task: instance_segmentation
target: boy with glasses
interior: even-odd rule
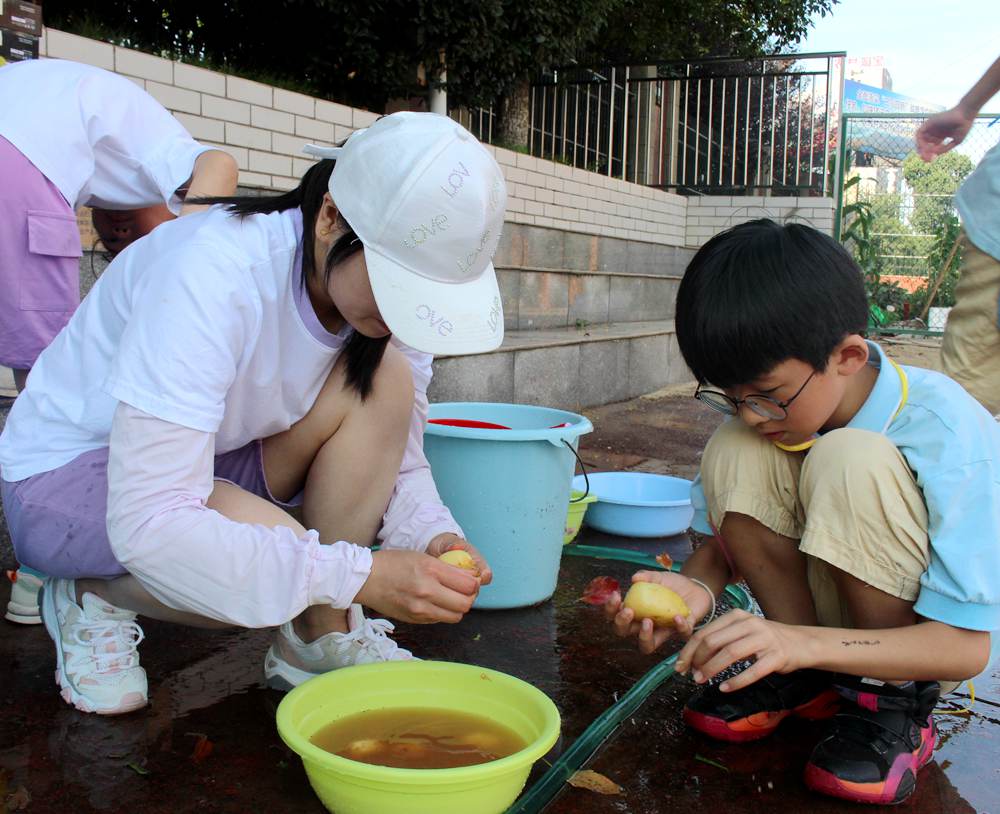
[[[739,742],[768,736],[785,717],[834,718],[806,764],[805,782],[815,790],[862,803],[898,803],[914,790],[918,770],[931,759],[937,737],[932,712],[943,685],[969,679],[989,661],[990,632],[1000,627],[1000,429],[990,415],[957,384],[938,372],[898,366],[865,337],[868,309],[860,271],[845,250],[831,238],[807,226],[760,220],[740,225],[710,240],[693,258],[678,292],[676,326],[680,351],[700,384],[695,397],[731,417],[709,439],[693,491],[694,529],[709,536],[677,573],[638,572],[632,581],[658,581],[683,595],[692,616],[675,620],[678,634],[689,639],[677,658],[677,669],[702,685],[683,711],[688,724],[714,738]],[[620,636],[637,635],[641,651],[652,652],[675,632],[635,618],[616,595],[605,608]],[[726,584],[745,579],[764,612],[764,619],[738,610],[694,628]],[[754,662],[736,676],[710,686],[711,678],[744,659]]]

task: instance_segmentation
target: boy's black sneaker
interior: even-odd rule
[[[839,676],[836,687],[846,700],[843,709],[834,719],[827,734],[814,749],[805,771],[805,783],[814,791],[857,802],[877,804],[895,804],[903,801],[914,791],[918,770],[930,761],[937,741],[937,732],[932,712],[940,694],[938,682],[916,682],[905,687],[874,683],[853,677]]]
[[[795,716],[816,720],[833,717],[840,705],[841,698],[832,687],[832,676],[828,672],[813,670],[801,670],[786,674],[771,674],[742,689],[727,693],[720,692],[717,685],[707,686],[694,694],[684,707],[683,718],[689,726],[714,738],[732,742],[745,742],[761,739],[771,734],[786,717]]]

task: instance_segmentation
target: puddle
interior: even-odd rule
[[[32,797],[28,812],[255,812],[290,811],[321,814],[324,810],[312,793],[298,759],[284,748],[274,727],[274,711],[282,696],[262,686],[262,662],[269,638],[268,631],[210,632],[147,622],[141,656],[150,678],[151,707],[116,719],[82,714],[65,705],[55,691],[53,650],[43,629],[0,624],[0,704],[0,784],[9,794],[22,785]],[[625,787],[621,797],[604,797],[579,789],[567,789],[548,807],[547,812],[628,812],[642,814],[698,807],[746,812],[858,812],[859,808],[810,795],[801,784],[801,770],[817,731],[796,720],[767,742],[746,746],[723,746],[689,732],[680,723],[680,709],[692,687],[685,679],[665,683],[588,764]],[[613,635],[599,610],[577,601],[582,589],[595,575],[611,575],[625,582],[635,565],[566,556],[554,600],[530,609],[473,612],[460,626],[398,626],[398,641],[420,656],[472,663],[517,675],[550,694],[563,715],[563,739],[553,753],[566,746],[655,663]],[[917,794],[902,810],[940,814],[1000,810],[1000,788],[993,782],[1000,729],[1000,695],[997,678],[978,682],[975,712],[969,719],[941,716],[942,745],[921,776]],[[579,542],[605,545],[611,538],[585,530]],[[662,541],[645,546],[634,541],[630,547],[656,552],[666,547]],[[685,544],[677,538],[668,546],[676,556]],[[533,778],[548,768],[538,763]]]

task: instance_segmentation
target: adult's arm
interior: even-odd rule
[[[235,160],[229,153],[213,149],[202,153],[196,158],[191,177],[187,185],[185,201],[193,201],[200,197],[221,197],[234,195],[236,191],[239,171]],[[205,206],[185,202],[181,209],[181,216],[202,210]]]
[[[1000,89],[1000,59],[999,57],[965,95],[955,107],[929,117],[917,131],[915,138],[917,152],[924,161],[932,161],[935,157],[951,150],[963,141],[973,124],[976,116],[982,108]]]

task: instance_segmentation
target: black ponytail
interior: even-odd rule
[[[186,202],[196,204],[223,204],[230,213],[240,217],[284,211],[297,207],[301,209],[303,223],[301,285],[305,286],[309,273],[315,266],[314,242],[311,238],[335,162],[327,159],[312,165],[305,174],[296,188],[277,196],[200,197]],[[389,337],[369,338],[354,330],[345,347],[347,386],[356,391],[363,402],[372,393],[374,376],[382,360]],[[330,248],[324,263],[324,285],[328,280],[335,267],[363,248],[353,228],[341,218],[346,228]]]

